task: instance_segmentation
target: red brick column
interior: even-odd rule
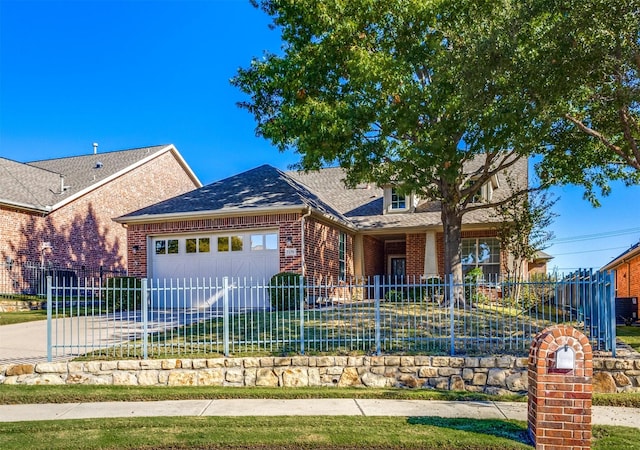
[[[591,448],[591,435],[592,379],[593,371],[591,346],[586,336],[579,331],[569,326],[558,325],[547,328],[536,336],[530,348],[528,367],[528,426],[530,435],[537,449],[543,450],[560,449],[582,450]],[[573,368],[561,368],[563,364],[558,359],[566,361],[573,357]]]

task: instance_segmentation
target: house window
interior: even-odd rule
[[[463,271],[465,274],[470,270],[474,268],[481,268],[485,277],[493,278],[498,276],[500,272],[500,248],[499,241],[495,238],[464,238],[462,241],[462,259]]]
[[[186,246],[186,253],[210,253],[210,238],[189,238],[185,240]]]
[[[341,231],[339,235],[339,249],[338,253],[339,267],[339,280],[346,280],[346,233]]]
[[[402,210],[407,208],[407,203],[406,196],[400,195],[396,189],[392,187],[391,192],[391,197],[390,210]]]

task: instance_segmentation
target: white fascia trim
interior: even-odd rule
[[[191,170],[184,160],[179,154],[174,145],[167,145],[167,146],[151,154],[147,157],[102,180],[101,181],[86,188],[50,207],[50,211],[60,208],[70,203],[92,191],[101,187],[119,177],[141,166],[165,153],[171,151],[178,159],[180,164],[183,164],[189,176],[201,187],[202,185],[199,180]]]
[[[21,203],[8,200],[4,199],[0,199],[0,204],[5,205],[8,207],[26,210],[34,212],[43,213],[48,213],[52,211],[52,206],[39,206]]]

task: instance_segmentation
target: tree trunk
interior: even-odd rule
[[[441,215],[444,231],[444,272],[446,277],[452,274],[453,284],[453,299],[448,291],[446,297],[447,303],[453,300],[457,305],[466,306],[464,297],[463,274],[461,258],[461,244],[462,212],[458,209],[457,205],[448,205],[447,202],[443,202]]]

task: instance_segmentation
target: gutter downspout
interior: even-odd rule
[[[307,207],[307,212],[301,218],[301,274],[304,278],[306,274],[305,251],[305,219],[309,217],[312,214],[311,207]]]

